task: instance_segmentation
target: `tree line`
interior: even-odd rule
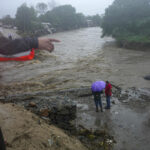
[[[51,6],[51,9],[48,9],[48,5],[45,3],[39,3],[35,6],[37,7],[30,6],[32,7],[27,6],[27,4],[23,3],[17,10],[16,16],[14,19],[12,18],[8,15],[4,17],[1,21],[5,24],[15,25],[18,29],[19,31],[29,33],[34,32],[38,30],[42,30],[43,28],[42,24],[40,23],[45,22],[50,23],[53,28],[54,28],[58,31],[62,31],[67,30],[76,29],[89,26],[88,25],[87,19],[88,21],[90,19],[92,22],[92,26],[100,26],[100,22],[101,18],[99,15],[89,16],[85,16],[85,15],[81,13],[77,13],[75,8],[70,5],[55,6],[57,5],[53,4],[53,9]]]
[[[115,0],[112,5],[109,6],[105,11],[105,13],[102,19],[101,26],[103,30],[103,36],[111,36],[115,38],[119,42],[124,44],[127,43],[135,43],[148,44],[149,46],[150,40],[150,0]]]

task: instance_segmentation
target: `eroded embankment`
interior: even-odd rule
[[[125,147],[129,149],[132,148],[136,148],[136,145],[126,142],[131,140],[132,142],[137,144],[141,144],[141,141],[140,137],[145,140],[145,143],[147,143],[149,138],[148,135],[145,135],[146,129],[150,127],[149,123],[145,120],[150,120],[147,117],[148,113],[147,110],[150,106],[150,93],[149,89],[140,89],[132,88],[125,90],[123,90],[117,86],[113,86],[112,109],[103,113],[96,113],[93,102],[90,88],[83,88],[73,89],[56,92],[43,91],[32,93],[33,92],[16,95],[12,95],[8,97],[1,97],[1,101],[6,102],[12,102],[18,105],[22,105],[22,106],[38,115],[42,118],[45,119],[48,124],[54,124],[64,129],[70,134],[74,135],[78,138],[90,149],[107,149],[105,148],[112,149],[114,145],[116,150]],[[142,144],[140,147],[143,148],[147,148],[150,146]],[[146,127],[142,125],[146,123]],[[115,146],[113,142],[117,142]],[[137,120],[138,117],[138,122],[135,124]],[[135,126],[136,130],[133,130]],[[124,136],[128,134],[128,137]],[[144,115],[146,117],[141,117]],[[142,127],[142,132],[140,132]],[[104,96],[101,97],[104,99]],[[105,104],[105,101],[102,102]]]
[[[68,149],[69,150],[77,150],[75,149],[83,150],[87,150],[87,148],[78,140],[75,137],[71,136],[71,137],[66,134],[60,129],[52,125],[49,125],[44,121],[37,116],[21,107],[14,104],[1,104],[0,102],[0,125],[3,132],[7,147],[7,150],[30,150],[28,149],[37,150],[64,150]]]

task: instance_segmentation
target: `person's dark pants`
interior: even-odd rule
[[[110,96],[106,96],[106,100],[107,104],[106,108],[109,109],[110,109]]]
[[[99,105],[102,111],[102,105],[101,98],[99,99],[94,99],[96,108],[97,110]]]
[[[101,92],[92,92],[92,93],[94,97],[95,104],[96,108],[96,111],[98,111],[98,106],[100,106],[101,110],[102,111],[103,111],[102,107],[101,96]]]

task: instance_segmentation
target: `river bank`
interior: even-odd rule
[[[0,123],[4,136],[5,140],[7,143],[7,150],[26,150],[30,149],[35,150],[49,150],[47,149],[54,150],[64,150],[68,149],[73,150],[77,149],[82,150],[87,150],[87,148],[81,144],[81,142],[76,139],[77,138],[71,137],[66,134],[60,129],[52,125],[49,125],[44,121],[32,113],[19,106],[17,106],[13,104],[0,104]]]
[[[137,144],[139,149],[146,150],[150,148],[149,145],[150,134],[148,129],[150,128],[149,120],[150,108],[150,89],[142,89],[132,88],[124,90],[117,86],[113,86],[113,94],[111,102],[111,110],[105,110],[103,113],[99,112],[95,112],[95,108],[92,95],[90,88],[82,88],[59,91],[54,92],[50,91],[44,91],[25,93],[20,94],[16,95],[11,95],[7,97],[0,97],[0,100],[6,103],[13,103],[23,107],[39,116],[39,117],[43,119],[49,124],[53,124],[63,129],[68,133],[75,136],[77,138],[89,149],[94,149],[92,150],[100,149],[105,150],[106,146],[110,150],[112,149],[119,150],[123,148],[127,149],[137,149]],[[102,94],[103,107],[106,105],[105,98]],[[74,112],[72,107],[76,106],[77,108]],[[67,118],[68,122],[65,124]],[[71,117],[72,115],[77,117]],[[71,103],[70,107],[68,104]]]

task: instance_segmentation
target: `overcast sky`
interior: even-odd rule
[[[103,14],[105,10],[113,1],[114,0],[54,0],[60,5],[67,4],[71,4],[72,6],[76,8],[77,12],[81,12],[85,14],[86,15]],[[52,0],[0,0],[0,18],[1,18],[6,15],[9,14],[14,17],[16,13],[17,7],[21,5],[21,4],[25,2],[29,5],[27,6],[35,5],[39,2],[43,2],[47,3]]]

